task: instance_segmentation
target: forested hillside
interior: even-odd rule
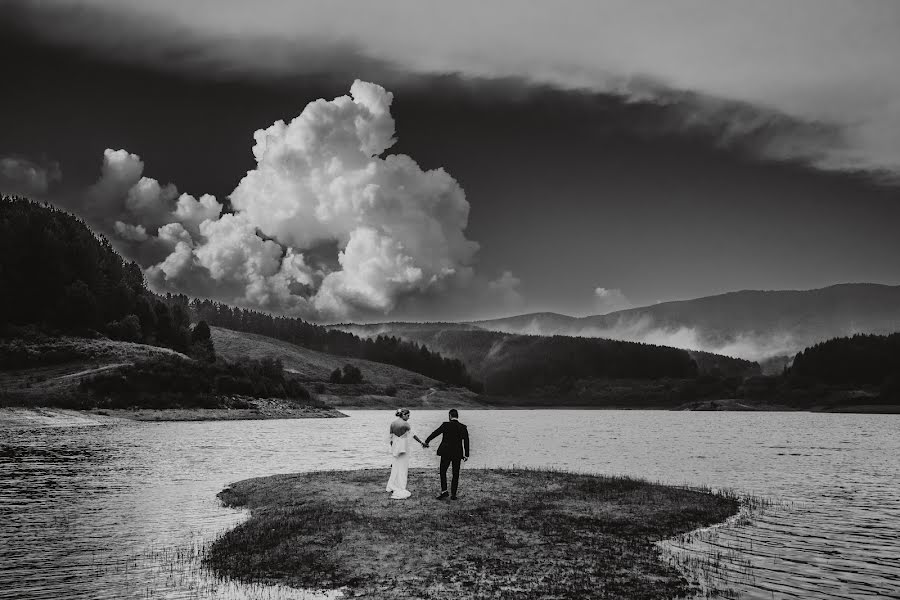
[[[146,288],[141,270],[137,264],[123,260],[104,237],[95,235],[80,219],[51,206],[12,196],[1,196],[0,204],[0,312],[3,316],[0,326],[0,336],[14,336],[26,330],[48,333],[81,335],[93,332],[101,332],[114,339],[167,347],[188,354],[192,345],[189,314],[180,307],[164,302]]]
[[[790,374],[796,377],[810,379],[836,385],[864,385],[895,386],[900,383],[900,332],[889,335],[857,335],[850,337],[835,338],[808,348],[797,354],[790,369]]]
[[[567,388],[573,380],[581,378],[599,378],[645,380],[667,378],[686,379],[704,375],[738,379],[759,373],[758,365],[752,362],[713,354],[631,342],[581,337],[517,335],[483,330],[471,324],[439,323],[385,323],[368,325],[339,325],[361,335],[375,335],[382,332],[421,343],[434,350],[462,360],[474,376],[485,383],[485,391],[492,394],[522,393],[531,386],[536,388],[557,385]]]

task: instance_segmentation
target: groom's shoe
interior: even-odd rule
[[[450,494],[446,491],[442,491],[436,498],[438,500],[442,500],[448,497],[449,495]]]
[[[450,500],[456,500],[458,499],[456,495],[452,495],[451,497],[450,495]]]

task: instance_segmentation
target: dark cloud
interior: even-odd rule
[[[138,10],[114,3],[103,6],[76,2],[34,3],[27,0],[9,0],[0,10],[4,17],[0,32],[41,41],[101,62],[136,65],[186,76],[222,81],[246,81],[269,82],[277,78],[280,86],[290,82],[292,78],[312,74],[342,82],[363,73],[386,83],[402,80],[406,73],[389,62],[368,56],[354,41],[326,36],[294,36],[290,39],[270,39],[260,36],[235,36],[199,31],[161,13]]]
[[[38,198],[44,197],[53,185],[60,181],[62,174],[59,164],[53,161],[46,161],[40,162],[19,156],[5,156],[0,158],[0,192]]]
[[[721,140],[749,137],[764,158],[799,160],[821,169],[866,172],[891,181],[900,170],[900,108],[896,101],[900,88],[895,73],[900,44],[895,25],[900,9],[891,3],[869,4],[857,11],[836,0],[796,0],[788,11],[776,0],[730,5],[713,0],[691,0],[690,8],[677,10],[663,2],[634,3],[621,0],[571,0],[529,3],[527,9],[510,0],[484,3],[467,0],[422,8],[401,0],[362,4],[335,0],[328,2],[289,2],[281,0],[194,2],[175,0],[51,0],[39,3],[11,0],[4,4],[8,26],[102,60],[139,64],[192,77],[204,77],[221,81],[254,80],[275,83],[316,73],[347,81],[360,77],[397,89],[409,79],[454,74],[473,79],[517,78],[530,84],[607,94],[631,102],[684,105],[689,109],[679,126],[721,129]]]

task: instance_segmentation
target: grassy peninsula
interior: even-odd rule
[[[347,586],[349,596],[386,599],[505,598],[512,599],[553,598],[670,598],[691,593],[693,585],[662,559],[654,542],[721,521],[740,509],[735,498],[619,477],[594,476],[542,470],[463,470],[459,501],[435,501],[436,473],[432,470],[410,470],[411,499],[392,501],[384,491],[388,470],[331,471],[264,477],[237,482],[218,495],[225,505],[251,509],[250,519],[222,536],[210,546],[205,563],[218,574],[246,581],[277,583],[302,588],[332,589]]]

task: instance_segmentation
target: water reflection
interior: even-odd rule
[[[306,470],[388,466],[386,428],[392,417],[389,411],[352,411],[350,419],[195,423],[108,423],[85,419],[0,423],[0,598],[299,598],[297,591],[274,588],[247,588],[205,577],[198,567],[202,545],[245,517],[241,513],[221,508],[214,495],[229,483],[243,478]],[[701,548],[707,557],[716,556],[714,589],[732,589],[742,597],[858,598],[900,596],[900,570],[894,556],[900,540],[900,448],[898,416],[730,413],[681,413],[642,411],[558,411],[472,411],[463,415],[472,435],[472,459],[467,466],[549,466],[579,471],[630,474],[660,481],[734,489],[779,500],[778,506],[755,515],[751,523],[739,522],[680,541],[680,548]],[[414,411],[411,425],[425,436],[445,418],[443,411]],[[433,452],[417,452],[412,459],[412,467],[437,466]]]

